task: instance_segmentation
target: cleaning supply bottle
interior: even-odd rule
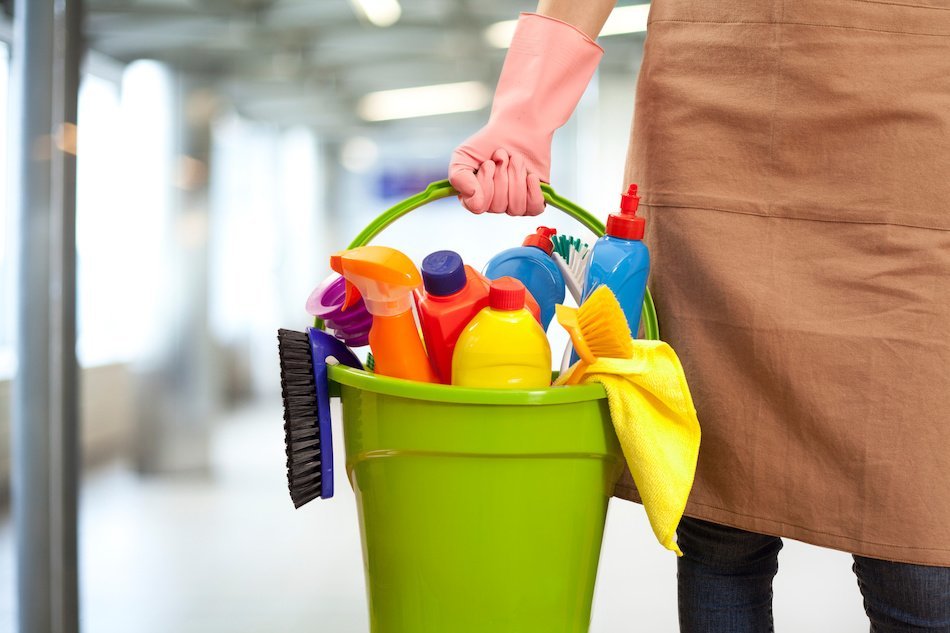
[[[630,184],[626,194],[621,197],[620,212],[608,215],[605,235],[597,240],[587,258],[589,262],[583,293],[585,302],[599,285],[606,285],[611,289],[621,305],[632,335],[636,337],[638,333],[650,263],[648,250],[642,241],[646,220],[636,215],[640,199],[637,193],[637,184]]]
[[[361,299],[344,311],[345,291],[346,286],[345,279],[337,273],[333,273],[311,293],[306,304],[306,309],[309,314],[323,321],[325,330],[331,333],[351,348],[364,346],[368,344],[369,331],[372,324],[372,316],[368,313]]]
[[[485,267],[484,274],[490,279],[511,276],[521,281],[540,306],[541,324],[545,331],[554,315],[554,306],[565,301],[565,284],[561,271],[552,258],[553,247],[552,236],[556,234],[556,229],[541,226],[534,234],[527,236],[521,247],[511,248],[501,252],[491,259]]]
[[[462,332],[455,347],[452,365],[452,384],[468,387],[532,389],[550,386],[551,379],[551,349],[544,330],[525,307],[525,287],[518,279],[503,277],[491,283],[488,306],[479,312]]]
[[[419,296],[418,306],[423,335],[431,363],[441,382],[451,385],[452,357],[457,340],[463,329],[489,302],[489,289],[474,269],[464,264],[460,256],[453,251],[444,250],[432,253],[423,260],[421,269],[425,292]]]
[[[418,330],[414,311],[413,292],[422,282],[418,270],[406,255],[394,249],[380,246],[365,246],[337,253],[331,256],[331,268],[346,279],[346,294],[344,310],[357,303],[360,295],[373,319],[369,335],[369,344],[374,358],[376,374],[424,382],[439,382],[430,364]]]
[[[539,324],[542,322],[540,307],[538,303],[534,298],[529,291],[526,290],[525,297],[525,307],[535,318]],[[487,295],[490,290],[491,280],[483,274],[476,271],[468,266],[466,266],[466,270],[471,270],[483,286],[486,294]]]

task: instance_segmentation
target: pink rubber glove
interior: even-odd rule
[[[554,131],[567,122],[590,81],[604,51],[588,36],[568,23],[538,14],[522,13],[504,63],[496,90],[488,124],[454,151],[449,168],[449,179],[464,206],[474,213],[493,212],[514,215],[538,215],[545,208],[539,182],[549,182],[551,142]]]

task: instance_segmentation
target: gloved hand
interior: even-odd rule
[[[476,214],[488,211],[513,215],[538,215],[545,208],[539,182],[549,182],[551,141],[554,131],[569,119],[588,84],[603,54],[603,50],[588,36],[568,23],[538,14],[522,13],[504,63],[496,90],[488,124],[454,150],[449,167],[449,179],[465,207]]]

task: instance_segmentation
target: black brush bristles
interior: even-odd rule
[[[318,408],[310,340],[306,333],[279,328],[278,337],[281,375],[288,485],[295,508],[299,508],[322,494],[321,470],[321,446],[318,419]]]

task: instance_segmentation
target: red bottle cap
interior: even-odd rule
[[[525,302],[525,295],[526,289],[522,282],[512,277],[502,277],[491,282],[489,294],[489,304],[492,309],[504,311],[512,311],[524,308]]]
[[[526,237],[521,246],[533,246],[542,250],[548,255],[551,255],[553,251],[553,243],[551,239],[558,231],[554,228],[541,226],[537,228],[536,232]]]
[[[615,237],[631,240],[642,240],[645,228],[645,219],[635,215],[641,198],[637,194],[637,184],[630,184],[627,193],[621,196],[620,213],[610,214],[607,221],[606,234]]]

